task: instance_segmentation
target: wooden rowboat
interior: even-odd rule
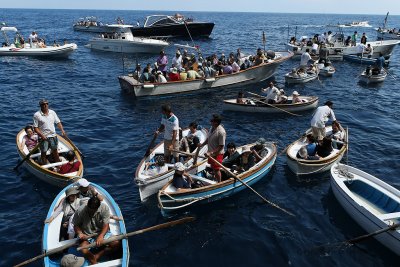
[[[164,157],[164,142],[161,142],[154,148],[150,155],[142,159],[137,168],[134,179],[139,188],[140,197],[142,202],[148,199],[152,195],[157,193],[166,183],[172,179],[174,172],[173,168],[173,164],[166,164],[168,167],[168,171],[152,176],[147,175],[144,171],[147,162],[155,162],[156,157]],[[200,143],[204,142],[207,137],[207,130],[204,128],[198,131],[200,134]],[[193,158],[189,158],[184,164],[188,169],[193,163]],[[199,155],[204,155],[207,151],[207,146],[203,146],[199,152]],[[184,129],[181,136],[185,137],[189,133],[189,129]]]
[[[71,244],[77,242],[77,238],[59,241],[61,222],[62,224],[63,211],[50,223],[45,224],[43,233],[42,246],[43,254],[47,251],[53,250],[65,245]],[[111,216],[115,216],[119,218],[119,220],[111,219],[109,223],[110,227],[110,231],[113,236],[122,234],[126,234],[126,229],[122,214],[118,205],[107,191],[97,184],[90,183],[105,199],[101,202],[106,204],[109,207]],[[91,266],[121,266],[125,267],[129,265],[129,247],[127,239],[122,239],[121,241],[122,253],[116,258],[107,259],[107,260]],[[50,218],[57,207],[65,197],[65,193],[67,189],[76,185],[72,184],[63,189],[55,198],[48,212],[46,219]],[[44,258],[44,266],[49,267],[59,267],[63,253],[59,253],[57,254],[51,255]],[[71,253],[77,255],[78,252],[74,251],[65,254]]]
[[[317,79],[318,75],[316,72],[307,72],[300,74],[293,74],[293,72],[288,72],[290,73],[285,74],[285,82],[288,84],[301,84],[306,83],[313,80]]]
[[[74,149],[73,145],[61,136],[57,134],[58,142],[58,153],[61,155],[70,151],[74,151],[76,158],[76,160],[81,162],[81,164],[78,171],[65,174],[60,174],[53,170],[54,167],[58,167],[68,162],[65,160],[61,162],[54,163],[43,165],[38,164],[36,160],[40,158],[40,152],[37,152],[31,155],[29,159],[25,160],[23,165],[31,174],[44,181],[58,187],[64,187],[74,182],[78,179],[82,177],[84,168],[83,167],[83,163],[80,154]],[[26,134],[23,128],[17,135],[16,140],[17,150],[21,159],[24,159],[29,152],[27,147],[22,145],[23,138]],[[47,153],[49,155],[50,153],[50,149]]]
[[[365,70],[360,76],[359,80],[361,83],[370,84],[383,82],[386,78],[387,76],[387,72],[384,70],[383,70],[378,74],[373,74],[367,75]]]
[[[334,164],[331,169],[331,184],[332,190],[336,198],[346,211],[366,232],[371,233],[380,230],[386,229],[391,225],[400,223],[400,191],[381,180],[371,175],[356,168],[342,164]],[[398,228],[395,230],[388,230],[374,236],[379,242],[400,256],[400,231]]]
[[[344,155],[347,150],[348,144],[348,135],[349,134],[345,133],[345,142],[341,142],[342,145],[340,149],[334,148],[330,155],[326,157],[322,158],[318,160],[313,160],[301,159],[296,157],[299,150],[303,146],[307,145],[307,140],[306,135],[312,132],[310,128],[306,133],[306,134],[301,137],[288,146],[286,153],[287,157],[287,162],[290,169],[297,175],[307,175],[319,173],[324,172],[330,169],[332,165],[340,161]],[[329,135],[332,131],[332,127],[327,125],[326,130],[326,134]]]
[[[167,184],[159,191],[158,196],[159,207],[161,208],[161,213],[165,215],[171,212],[186,208],[195,204],[206,203],[212,202],[233,195],[246,188],[243,184],[237,181],[233,177],[219,183],[206,178],[205,170],[207,166],[207,160],[204,160],[200,165],[192,168],[186,171],[191,174],[192,180],[201,182],[204,186],[192,189],[180,189],[179,191],[173,186],[171,181]],[[266,176],[274,164],[277,156],[277,150],[275,144],[271,143],[267,143],[266,146],[268,153],[263,159],[250,169],[237,175],[238,178],[245,183],[251,186],[262,178]],[[240,152],[244,146],[238,148],[238,152]],[[255,144],[248,144],[251,146]]]
[[[227,110],[242,112],[267,113],[284,113],[284,111],[293,112],[298,112],[317,108],[319,98],[315,96],[299,96],[302,101],[301,103],[292,103],[292,95],[288,99],[287,103],[283,104],[264,104],[258,101],[265,101],[265,99],[261,100],[260,98],[243,98],[244,102],[243,104],[236,102],[236,99],[230,99],[224,100],[224,109]]]

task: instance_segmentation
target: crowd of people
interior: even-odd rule
[[[257,51],[255,56],[245,56],[239,48],[236,53],[231,52],[227,58],[223,52],[219,58],[216,53],[204,58],[199,51],[197,56],[193,53],[190,54],[185,48],[182,52],[180,49],[176,50],[175,56],[171,60],[171,65],[169,65],[169,60],[164,50],[160,51],[160,54],[156,62],[153,66],[149,63],[142,69],[141,64],[137,64],[132,76],[137,80],[143,83],[165,83],[171,81],[176,81],[191,80],[205,78],[205,79],[235,73],[248,68],[259,65],[266,61],[273,59],[275,56],[274,52],[270,51],[265,52],[259,48]]]

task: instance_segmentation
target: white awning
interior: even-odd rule
[[[18,32],[17,28],[13,27],[2,27],[1,26],[0,31],[9,31]]]

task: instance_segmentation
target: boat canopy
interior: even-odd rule
[[[0,31],[6,32],[7,31],[18,32],[17,28],[13,27],[2,27],[1,26]]]
[[[171,24],[182,24],[183,22],[182,18],[178,19],[173,16],[163,15],[150,15],[152,16],[147,16],[144,25],[144,27],[159,26]]]

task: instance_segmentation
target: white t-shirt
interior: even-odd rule
[[[275,86],[271,87],[273,88],[269,87],[265,89],[263,89],[263,93],[266,95],[266,99],[268,100],[272,99],[271,100],[277,101],[278,97],[280,94],[279,88],[278,90]]]
[[[308,52],[304,52],[301,56],[300,66],[307,66],[308,61],[311,60],[311,57],[309,53]]]
[[[179,56],[177,59],[176,55],[172,60],[172,63],[179,71],[182,66],[182,56]]]
[[[60,120],[56,113],[52,110],[50,108],[47,116],[40,110],[35,113],[33,119],[33,125],[34,127],[38,127],[44,136],[48,137],[52,137],[56,136],[55,125],[56,124],[60,123]]]
[[[167,81],[165,77],[163,76],[165,75],[159,74],[157,80],[158,83],[167,83]]]
[[[318,107],[311,121],[311,126],[314,127],[320,128],[324,128],[326,123],[329,119],[330,116],[334,122],[336,119],[333,110],[328,106],[325,105],[323,106]]]
[[[146,175],[150,176],[154,176],[165,172],[168,171],[168,167],[165,165],[163,166],[155,166],[152,168],[147,169],[144,173]]]
[[[172,140],[173,130],[179,131],[179,121],[177,117],[173,114],[168,118],[164,115],[162,115],[161,124],[164,125],[164,139],[169,141]],[[179,140],[179,136],[178,131],[176,135],[176,140]]]

